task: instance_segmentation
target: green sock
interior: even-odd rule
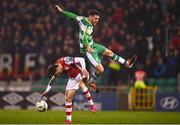
[[[99,73],[95,72],[94,71],[89,81],[91,82],[95,82],[95,80],[99,78],[101,75]]]
[[[122,64],[126,63],[125,62],[125,59],[115,54],[110,58],[113,60]]]

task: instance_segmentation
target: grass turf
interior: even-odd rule
[[[156,112],[130,111],[99,111],[95,113],[92,113],[88,111],[74,111],[73,114],[73,123],[76,124],[119,124],[123,123],[123,124],[127,123],[131,124],[136,123],[142,124],[149,123],[153,124],[154,123],[158,124],[163,123],[169,124],[170,123],[176,123],[176,124],[180,123],[180,112]],[[53,111],[39,112],[32,110],[0,110],[0,124],[10,124],[14,123],[15,124],[62,124],[65,118],[65,113],[62,111]]]

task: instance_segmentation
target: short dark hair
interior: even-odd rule
[[[47,71],[48,71],[48,75],[52,76],[53,75],[55,74],[56,70],[56,69],[58,66],[59,65],[52,64],[50,66],[49,64]]]
[[[88,13],[89,16],[93,16],[96,15],[100,16],[100,12],[98,10],[92,9],[94,10],[90,10]]]

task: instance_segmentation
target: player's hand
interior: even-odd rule
[[[89,72],[85,69],[83,70],[82,71],[82,75],[86,78],[88,78],[89,74]]]
[[[48,94],[47,90],[46,92],[45,90],[41,95],[41,99]]]
[[[56,7],[54,8],[60,12],[62,12],[63,11],[61,7],[56,4],[54,6]]]
[[[88,45],[87,50],[88,52],[92,54],[94,51],[94,49],[93,49],[89,46]]]

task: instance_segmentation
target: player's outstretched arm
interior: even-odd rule
[[[51,86],[52,82],[55,78],[54,74],[49,81],[46,89],[41,95],[41,98],[46,95],[47,95],[50,90],[51,90],[52,86],[52,84]]]
[[[79,16],[71,12],[66,11],[61,8],[61,7],[56,4],[54,5],[57,10],[57,11],[62,13],[66,16],[73,19],[77,20]]]

